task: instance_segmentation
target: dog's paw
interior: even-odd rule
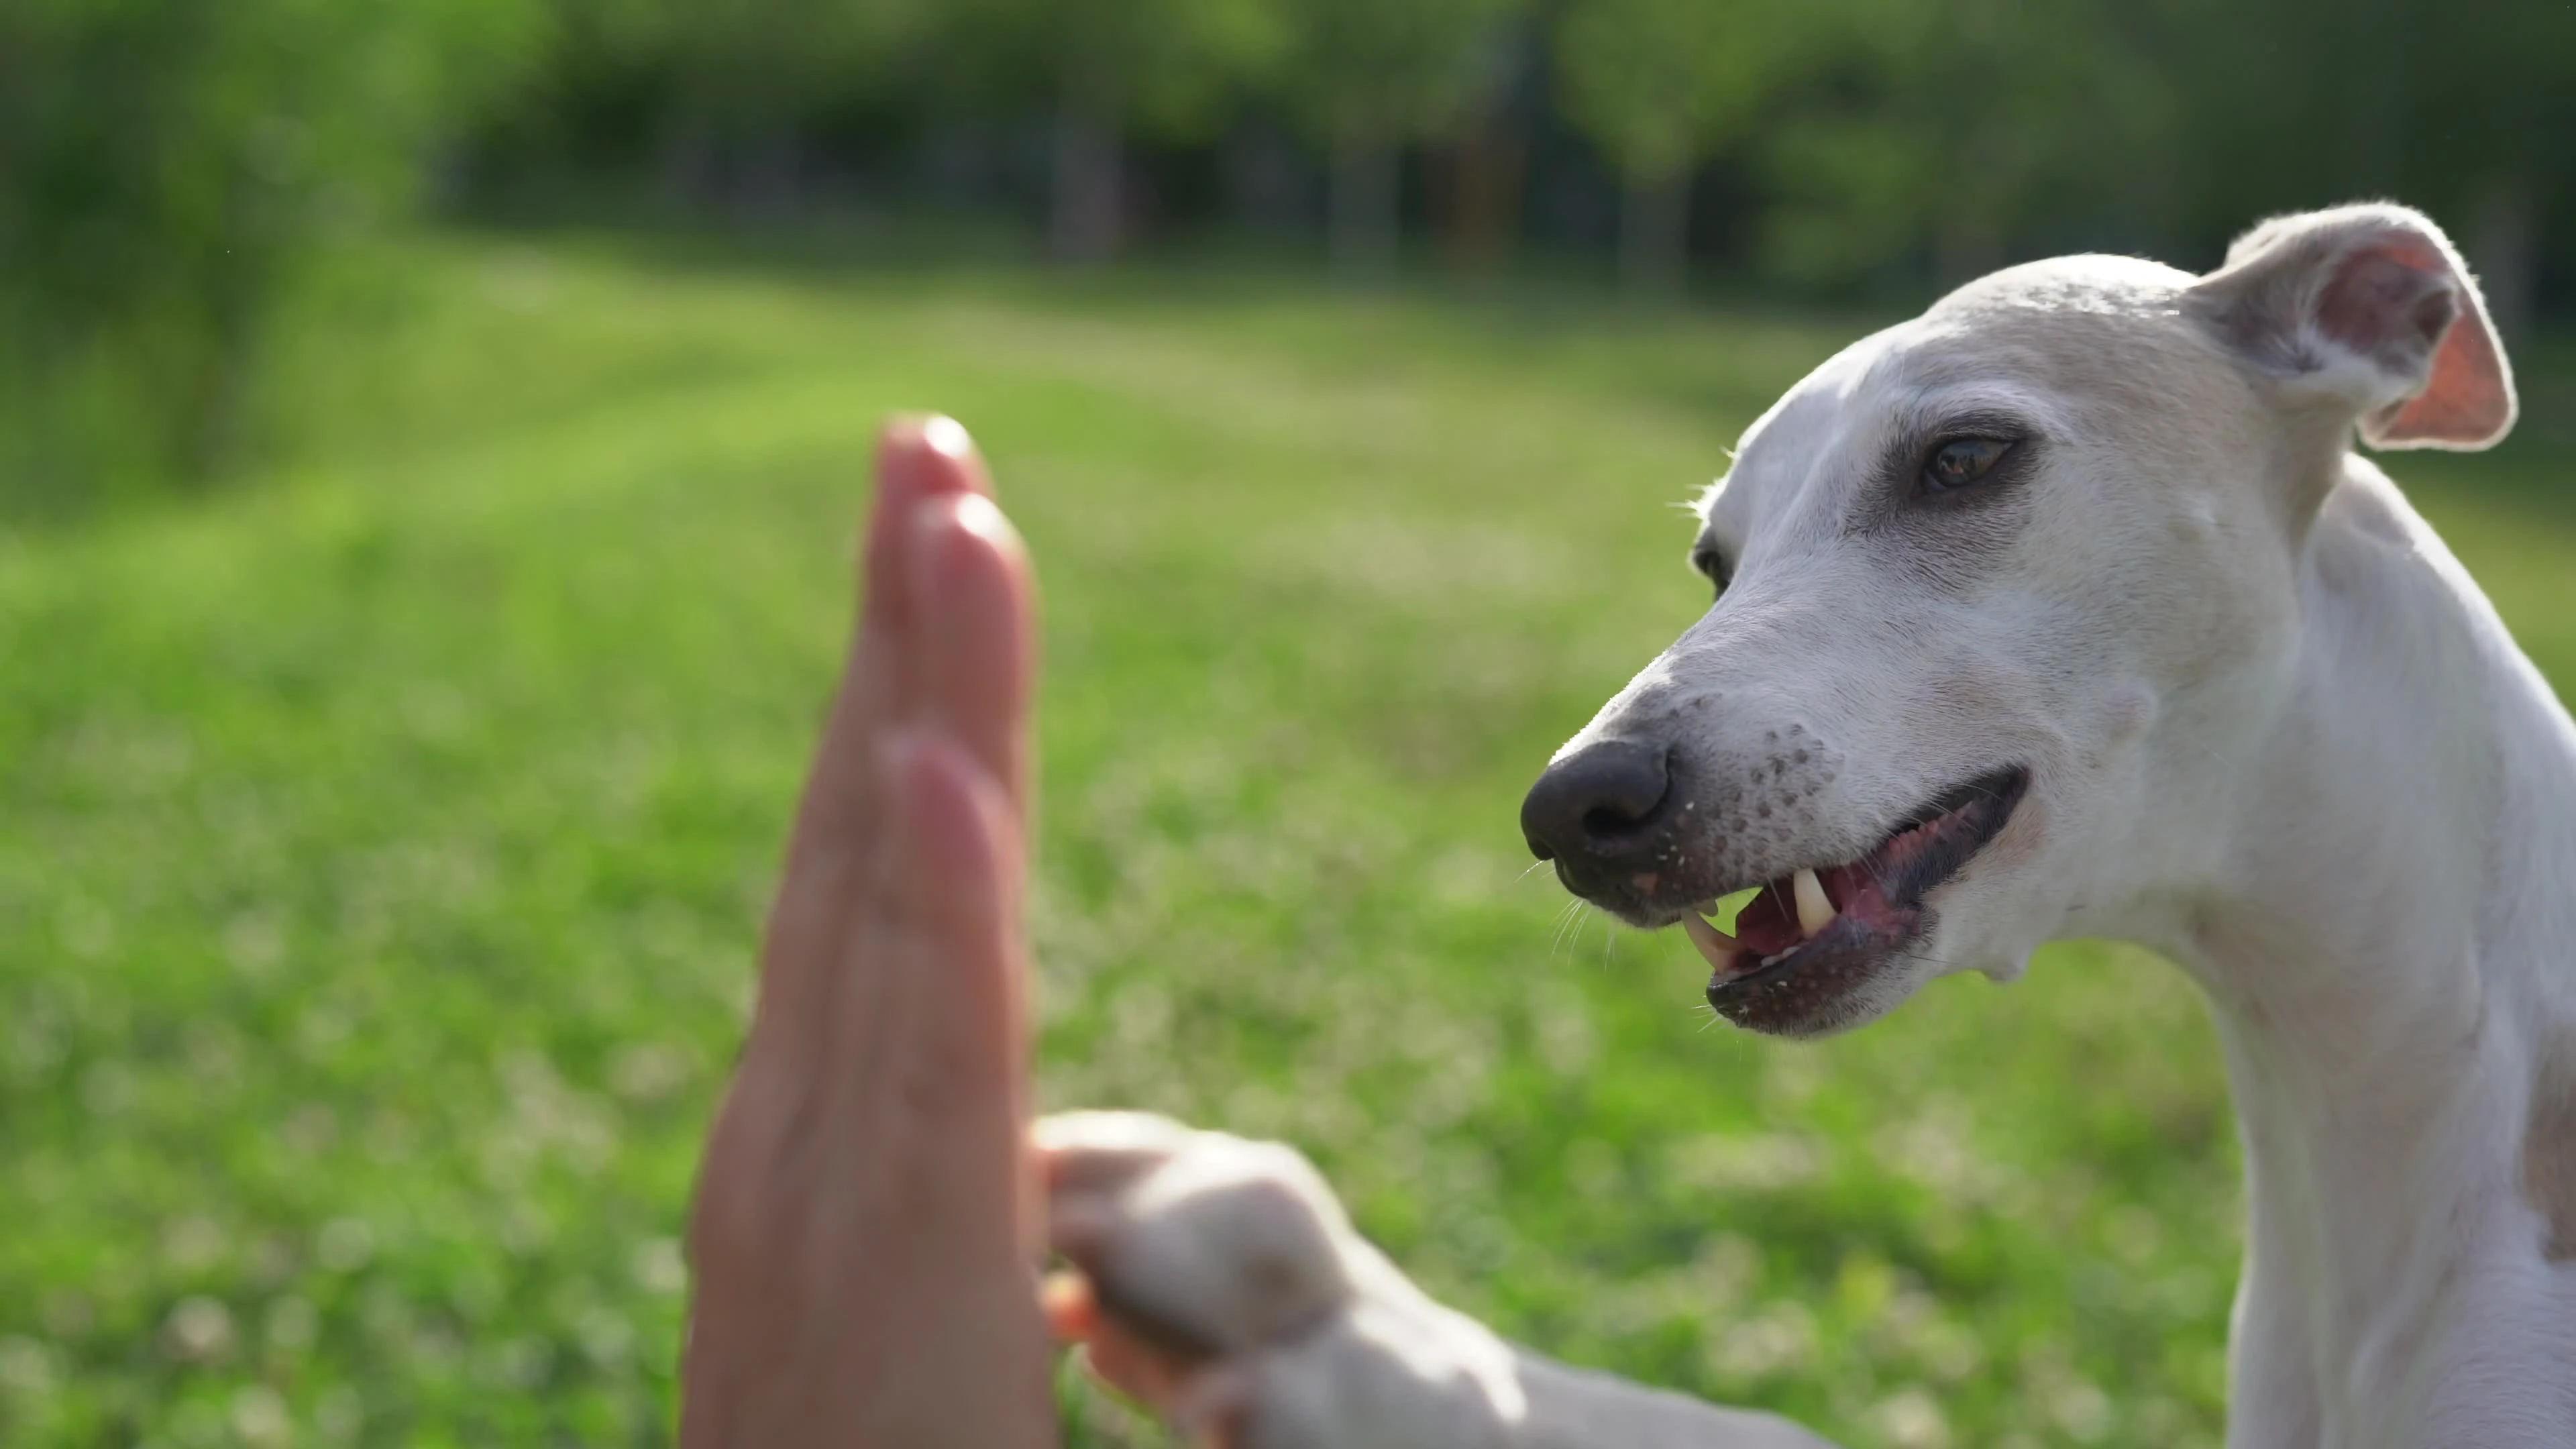
[[[1353,1230],[1340,1204],[1311,1164],[1289,1147],[1194,1130],[1164,1118],[1132,1113],[1075,1113],[1043,1119],[1035,1132],[1048,1191],[1051,1245],[1076,1271],[1050,1287],[1050,1313],[1061,1337],[1082,1343],[1094,1374],[1161,1413],[1195,1442],[1233,1449],[1479,1449],[1504,1443],[1505,1410],[1517,1396],[1511,1351],[1481,1326],[1430,1301]]]

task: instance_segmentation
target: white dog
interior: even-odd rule
[[[2241,1120],[2252,1221],[2233,1334],[2230,1444],[2238,1449],[2576,1446],[2576,727],[2449,552],[2351,438],[2385,447],[2483,448],[2513,422],[2512,380],[2476,288],[2444,235],[2414,211],[2370,204],[2266,222],[2202,278],[2138,260],[2078,256],[2003,270],[1826,362],[1750,428],[1728,476],[1708,492],[1694,562],[1719,585],[1716,605],[1558,754],[1525,803],[1524,831],[1570,889],[1639,928],[1685,928],[1713,965],[1710,1002],[1740,1027],[1800,1037],[1864,1024],[1952,970],[2013,977],[2046,940],[2097,935],[2142,942],[2185,967],[2213,1002]],[[1354,1233],[1326,1186],[1292,1151],[1124,1114],[1079,1114],[1046,1122],[1056,1243],[1085,1272],[1107,1320],[1170,1358],[1160,1407],[1186,1430],[1246,1449],[1716,1449],[1820,1443],[1800,1428],[1551,1364],[1432,1302]],[[1728,936],[1702,917],[1713,897],[1762,884]]]

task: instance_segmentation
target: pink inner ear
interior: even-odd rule
[[[2437,250],[2405,239],[2393,239],[2353,249],[2338,262],[2316,299],[2316,321],[2327,336],[2384,364],[2408,366],[2412,349],[2429,344],[2421,305],[2438,296],[2448,301],[2450,268]],[[2449,319],[2435,316],[2435,325]]]
[[[2393,237],[2354,250],[2343,259],[2317,296],[2316,324],[2329,337],[2400,373],[2412,371],[2420,347],[2439,335],[2421,393],[2367,417],[2364,432],[2373,445],[2438,444],[2477,445],[2491,441],[2510,423],[2513,404],[2499,349],[2482,311],[2442,250],[2419,238]]]
[[[2435,357],[2427,386],[2421,394],[2373,417],[2368,433],[2376,445],[2416,442],[2473,445],[2491,442],[2511,421],[2512,405],[2498,349],[2484,318],[2472,308],[2452,323]]]

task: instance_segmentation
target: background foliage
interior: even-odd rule
[[[433,143],[498,82],[533,28],[519,0],[442,0],[420,5],[352,6],[333,0],[25,0],[0,9],[0,481],[0,498],[53,507],[210,469],[232,453],[253,365],[284,280],[325,239],[383,216],[414,193]]]
[[[1816,0],[1796,5],[1600,0],[438,0],[382,7],[303,0],[24,0],[0,20],[0,504],[57,511],[219,469],[258,437],[261,335],[317,254],[421,190],[451,214],[779,221],[917,214],[924,205],[1025,225],[1068,260],[1213,237],[1324,238],[1346,276],[1384,276],[1416,235],[1448,266],[1559,265],[1613,253],[1640,290],[1670,293],[1691,278],[1820,296],[1910,295],[2020,256],[2092,246],[2204,262],[2257,214],[2375,193],[2430,207],[2461,235],[2511,333],[2575,297],[2576,119],[2576,7],[2511,0]]]

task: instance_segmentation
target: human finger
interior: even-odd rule
[[[1035,663],[1034,585],[1027,555],[1014,529],[989,499],[973,494],[951,494],[917,505],[909,551],[912,623],[908,636],[904,716],[941,732],[959,743],[980,767],[1001,784],[1015,812],[1025,818],[1028,802],[1030,709]]]

